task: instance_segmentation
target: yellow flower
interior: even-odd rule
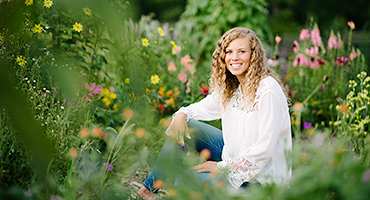
[[[169,104],[174,105],[175,103],[175,101],[173,97],[172,96],[169,100]]]
[[[161,87],[158,91],[159,94],[163,97],[164,96],[164,92],[165,92],[164,88]]]
[[[172,90],[170,90],[166,92],[166,96],[170,97],[174,95],[172,94],[174,94]]]
[[[159,76],[155,74],[156,75],[153,75],[150,77],[152,85],[153,84],[154,85],[158,84],[160,80]]]
[[[104,88],[103,91],[103,95],[105,96],[109,96],[110,95],[110,91],[106,88]]]
[[[146,88],[146,92],[147,94],[150,93],[150,89]]]
[[[84,13],[89,16],[93,15],[92,14],[91,9],[87,7],[83,8]]]
[[[141,41],[142,41],[142,45],[146,47],[150,46],[149,45],[149,40],[146,38],[142,38]]]
[[[53,4],[53,1],[51,0],[44,0],[43,4],[44,2],[44,7],[50,8]]]
[[[111,102],[109,98],[108,97],[104,97],[102,100],[108,108],[108,106],[109,106]]]
[[[162,36],[164,36],[164,33],[161,27],[158,27],[157,29],[159,34]]]
[[[19,56],[16,58],[16,62],[21,66],[24,67],[27,62],[23,57],[24,56]]]
[[[26,0],[25,3],[26,6],[29,6],[33,4],[33,0]]]
[[[75,24],[73,26],[73,30],[78,31],[76,32],[81,32],[83,29],[83,25],[79,23],[75,22]]]
[[[129,78],[127,78],[124,80],[125,84],[129,84]]]
[[[172,43],[172,48],[175,49],[177,48],[177,46],[174,41],[170,41],[171,45]]]
[[[174,94],[177,95],[179,94],[179,91],[177,87],[176,86]]]
[[[3,36],[0,32],[0,40],[4,39],[3,38]]]
[[[35,24],[34,29],[33,27],[33,32],[36,33],[41,33],[42,31],[42,26],[39,24]]]
[[[114,103],[113,108],[117,113],[118,111],[118,106],[119,105],[115,104]]]
[[[111,99],[116,99],[116,94],[114,93],[110,93],[108,97]]]

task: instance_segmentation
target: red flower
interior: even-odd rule
[[[201,88],[202,92],[201,95],[203,96],[207,96],[209,91],[209,87],[203,87]]]

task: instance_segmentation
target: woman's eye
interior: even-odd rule
[[[245,53],[247,51],[242,50],[240,51],[238,52],[240,53]]]
[[[224,53],[228,54],[232,53],[232,51],[227,51]]]

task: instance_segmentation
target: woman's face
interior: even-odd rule
[[[243,80],[248,69],[250,64],[251,50],[248,38],[244,37],[245,38],[238,38],[232,41],[225,50],[225,63],[228,70],[234,75],[238,78],[239,82],[243,82]]]

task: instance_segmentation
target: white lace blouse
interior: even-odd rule
[[[271,77],[267,77],[261,81],[253,104],[247,104],[243,101],[243,97],[240,86],[234,94],[226,108],[223,110],[219,100],[215,93],[209,95],[199,102],[181,108],[177,111],[186,114],[187,119],[204,120],[215,120],[221,118],[224,143],[222,154],[222,161],[218,162],[217,166],[220,172],[226,175],[230,183],[233,187],[238,188],[245,182],[258,182],[262,185],[270,184],[274,183],[287,185],[291,177],[291,163],[287,156],[290,151],[292,146],[290,116],[286,98],[280,86],[275,79]]]

